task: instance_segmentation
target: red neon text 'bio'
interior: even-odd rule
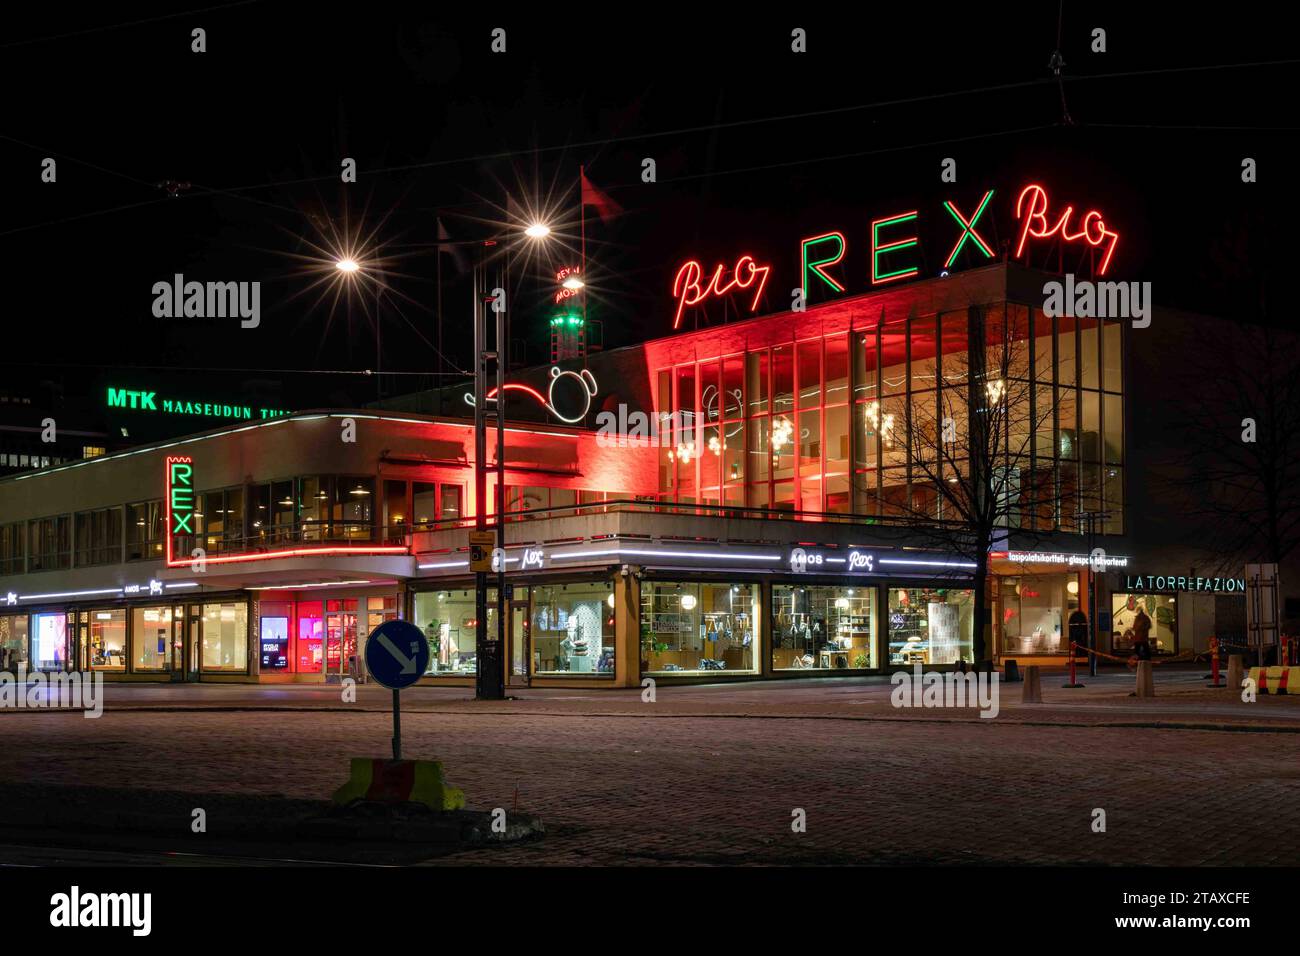
[[[673,295],[679,299],[673,326],[674,330],[679,327],[684,309],[698,304],[710,296],[720,297],[735,289],[747,289],[756,284],[757,288],[750,306],[750,312],[757,311],[770,270],[769,265],[758,266],[752,256],[744,255],[738,259],[732,272],[732,279],[724,284],[723,279],[725,266],[719,264],[708,282],[702,286],[703,267],[698,260],[689,260],[680,267],[673,282]]]
[[[1105,275],[1107,271],[1119,238],[1118,234],[1108,229],[1100,212],[1091,209],[1082,217],[1081,228],[1076,232],[1070,232],[1070,220],[1074,212],[1073,206],[1066,206],[1054,225],[1048,226],[1047,212],[1049,204],[1046,190],[1040,185],[1030,184],[1021,191],[1016,203],[1015,213],[1017,218],[1024,218],[1015,255],[1018,259],[1023,253],[1028,237],[1043,239],[1058,235],[1064,242],[1074,242],[1081,239],[1095,248],[1107,243],[1102,261],[1097,271],[1097,275]]]

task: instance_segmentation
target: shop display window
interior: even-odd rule
[[[16,671],[18,664],[28,662],[28,617],[25,613],[18,615],[0,615],[0,670]]]
[[[1070,613],[1079,607],[1077,574],[1028,575],[1000,578],[1000,592],[1002,653],[1006,655],[1065,654],[1069,653],[1068,621]]]
[[[876,589],[868,587],[812,586],[774,585],[772,591],[772,666],[774,670],[834,669],[868,669],[878,667],[876,631]]]
[[[297,612],[296,647],[295,653],[296,669],[298,673],[322,673],[324,668],[324,623],[322,615],[322,606],[320,601],[299,603]]]
[[[31,661],[29,666],[34,670],[65,670],[68,654],[68,629],[66,615],[62,612],[33,614],[31,618]]]
[[[247,604],[241,601],[236,602],[208,603],[203,605],[203,623],[201,665],[204,672],[245,672],[247,668]]]
[[[1112,594],[1111,639],[1112,652],[1119,654],[1132,654],[1135,634],[1135,625],[1140,611],[1144,612],[1151,622],[1148,637],[1153,655],[1177,654],[1177,597],[1171,594],[1125,592]]]
[[[542,675],[565,675],[580,674],[613,676],[615,653],[613,582],[600,582],[541,586],[533,589],[532,625],[531,629],[534,674]]]
[[[757,669],[756,625],[758,610],[758,588],[755,584],[695,583],[644,581],[641,586],[641,606],[640,625],[642,670],[647,673],[699,673],[712,672],[755,673]]]
[[[415,623],[425,635],[430,651],[430,663],[426,673],[433,676],[474,676],[477,669],[477,622],[475,617],[476,593],[473,589],[421,592],[415,595]],[[487,597],[488,611],[486,624],[489,633],[496,633],[496,589],[489,589]]]
[[[890,588],[888,609],[889,661],[890,665],[945,664],[973,660],[973,591],[966,589],[916,587]]]
[[[86,658],[89,668],[94,670],[124,672],[127,668],[127,625],[125,608],[108,610],[96,610],[89,612],[88,630],[88,645]]]
[[[133,662],[132,671],[168,671],[171,651],[173,615],[171,606],[132,608],[132,629],[131,638]]]

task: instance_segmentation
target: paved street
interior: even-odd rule
[[[1004,687],[1003,714],[994,721],[956,710],[896,710],[888,705],[889,684],[881,680],[659,689],[657,703],[642,703],[636,692],[526,691],[528,699],[494,704],[470,702],[466,689],[416,689],[403,695],[406,756],[440,758],[476,809],[517,806],[544,818],[549,834],[539,843],[464,852],[436,862],[462,864],[831,863],[1293,864],[1300,831],[1300,699],[1282,697],[1245,705],[1202,687],[1198,672],[1161,674],[1164,696],[1150,702],[1127,698],[1128,674],[1104,675],[1082,691],[1064,691],[1056,680],[1044,680],[1045,705],[1020,705],[1018,684]],[[0,781],[324,798],[343,780],[349,755],[385,756],[390,732],[385,693],[365,687],[358,704],[342,705],[336,687],[112,687],[104,718],[90,721],[72,713],[5,713]],[[794,809],[807,811],[807,833],[790,831]],[[1094,807],[1106,810],[1106,833],[1091,832]]]

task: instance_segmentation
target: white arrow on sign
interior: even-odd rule
[[[402,667],[399,673],[404,675],[409,674],[416,673],[416,661],[414,656],[408,657],[400,651],[386,635],[381,633],[378,637],[379,644],[387,650],[397,661],[401,662]]]

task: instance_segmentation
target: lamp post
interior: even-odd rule
[[[495,570],[497,594],[496,606],[497,624],[495,635],[489,635],[487,625],[487,572],[475,571],[476,598],[476,700],[498,700],[504,698],[504,655],[506,615],[505,513],[506,509],[505,457],[506,390],[505,376],[508,359],[507,303],[505,297],[509,283],[503,266],[498,262],[495,282],[491,294],[486,287],[487,267],[486,250],[498,244],[499,236],[482,242],[474,273],[475,443],[475,530],[485,532],[487,503],[486,430],[489,401],[487,397],[488,362],[495,362],[495,392],[493,416],[496,433],[496,553],[499,557]],[[544,240],[552,231],[544,223],[533,223],[524,230],[525,236],[534,241]],[[495,314],[495,341],[493,350],[486,349],[488,306]]]

